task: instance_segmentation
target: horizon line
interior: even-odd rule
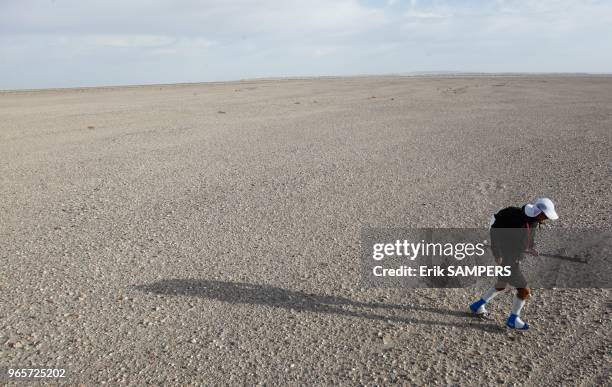
[[[0,93],[32,92],[45,91],[59,91],[101,89],[128,88],[150,87],[173,86],[187,86],[211,84],[212,85],[251,82],[274,81],[308,80],[325,79],[331,79],[379,77],[448,77],[507,76],[511,77],[524,76],[612,76],[612,73],[594,72],[473,72],[451,71],[417,71],[413,72],[374,74],[332,75],[304,75],[244,78],[214,81],[203,81],[160,83],[126,84],[120,84],[89,86],[79,86],[36,88],[0,89]]]

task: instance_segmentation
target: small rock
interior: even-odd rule
[[[389,345],[393,343],[392,339],[390,335],[385,335],[383,338],[383,344],[385,345]]]

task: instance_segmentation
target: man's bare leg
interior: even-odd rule
[[[520,313],[526,301],[530,297],[531,289],[526,287],[527,288],[517,288],[517,291],[513,298],[512,309],[511,313],[507,321],[506,325],[511,328],[515,329],[526,330],[529,328],[529,325],[520,318]]]

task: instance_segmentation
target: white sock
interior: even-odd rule
[[[500,293],[503,291],[497,291],[495,287],[491,287],[482,297],[482,299],[488,303],[491,300]]]
[[[515,315],[520,316],[521,309],[522,309],[525,304],[525,300],[523,300],[517,297],[517,295],[514,295],[512,305],[512,311],[511,313]]]

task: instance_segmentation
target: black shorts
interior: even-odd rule
[[[497,276],[498,280],[502,281],[507,282],[512,286],[516,288],[527,288],[527,281],[523,274],[521,270],[519,260],[513,260],[509,262],[502,261],[502,266],[510,266],[511,276]]]

